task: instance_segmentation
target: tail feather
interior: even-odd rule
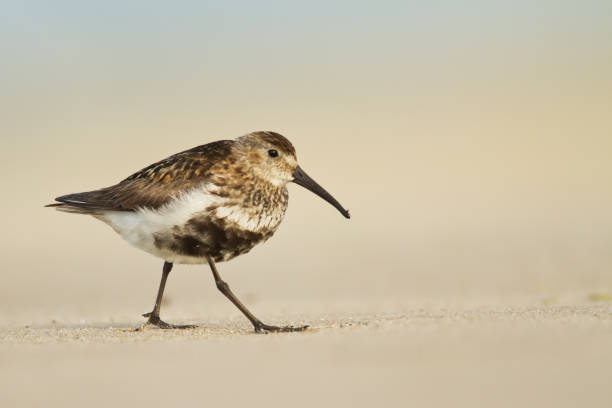
[[[83,207],[76,206],[64,203],[54,203],[43,206],[46,207],[54,207],[58,211],[70,213],[80,214],[95,215],[100,213],[100,211],[91,208]]]
[[[104,206],[98,203],[96,199],[101,190],[97,190],[95,191],[71,194],[66,195],[55,198],[56,203],[45,205],[45,207],[53,207],[59,211],[71,213],[85,214],[94,215],[99,213],[104,210]]]

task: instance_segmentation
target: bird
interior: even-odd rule
[[[350,218],[349,212],[329,193],[309,176],[298,164],[295,148],[287,138],[278,133],[270,131],[257,131],[229,140],[215,141],[177,153],[144,168],[112,186],[91,191],[64,195],[56,198],[54,203],[46,205],[62,212],[90,215],[107,224],[131,245],[163,260],[162,275],[153,310],[142,315],[148,319],[139,329],[151,325],[164,329],[185,329],[198,327],[194,325],[177,325],[164,322],[159,316],[166,282],[174,264],[209,264],[217,289],[242,312],[258,333],[303,331],[310,326],[274,326],[263,323],[236,297],[219,273],[216,265],[247,253],[255,246],[268,240],[278,228],[285,214],[288,203],[287,185],[292,182],[306,188],[332,205],[346,218]]]

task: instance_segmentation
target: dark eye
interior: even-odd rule
[[[277,150],[273,149],[272,149],[268,150],[268,152],[269,156],[274,158],[278,156],[278,154]]]

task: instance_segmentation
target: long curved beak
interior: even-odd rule
[[[344,209],[338,201],[322,187],[311,178],[298,166],[297,166],[293,174],[293,182],[306,188],[325,200],[339,210],[342,215],[348,219],[350,219],[350,215],[348,210]]]

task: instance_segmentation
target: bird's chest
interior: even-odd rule
[[[274,189],[270,190],[253,188],[247,191],[240,201],[236,200],[232,203],[222,208],[217,209],[217,215],[225,216],[226,220],[236,223],[238,227],[255,232],[261,230],[275,230],[283,219],[288,203],[288,194],[286,189]]]
[[[190,257],[211,257],[216,261],[226,261],[240,255],[248,252],[256,245],[270,238],[282,220],[287,206],[288,198],[286,191],[280,191],[276,194],[266,194],[258,190],[253,190],[239,199],[228,199],[221,203],[210,206],[203,211],[193,214],[183,225],[174,227],[161,233],[155,234],[155,245],[159,248]]]

